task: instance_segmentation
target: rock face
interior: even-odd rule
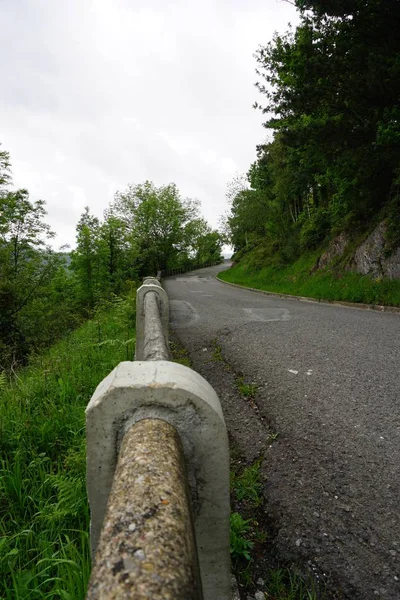
[[[387,249],[388,247],[386,238],[387,226],[386,221],[382,221],[356,250],[349,264],[349,270],[374,277],[385,277],[391,279],[400,279],[400,247],[395,250],[391,255],[387,256]],[[343,255],[349,240],[348,234],[342,233],[332,241],[328,249],[320,257],[317,264],[317,269],[325,268],[335,257]]]
[[[383,275],[383,267],[385,244],[386,222],[381,222],[367,238],[357,249],[354,255],[352,269],[362,274],[369,274],[375,277],[379,277]]]
[[[338,256],[342,256],[347,245],[349,241],[349,237],[346,233],[342,232],[340,235],[333,239],[328,248],[321,256],[318,261],[317,265],[317,269],[321,269],[327,266],[334,258]]]
[[[400,278],[400,248],[398,248],[389,256],[386,255],[387,251],[387,243],[386,238],[387,226],[386,221],[382,221],[361,245],[356,250],[352,263],[352,269],[359,273],[372,275],[374,277],[386,277],[390,279]]]

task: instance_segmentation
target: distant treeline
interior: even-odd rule
[[[231,211],[226,222],[235,250],[244,252],[261,243],[266,245],[270,254],[288,263],[302,252],[316,247],[326,239],[344,230],[351,231],[364,229],[375,219],[388,217],[389,236],[393,247],[400,242],[399,176],[400,154],[400,3],[382,0],[295,0],[300,16],[300,25],[284,34],[276,34],[271,42],[256,51],[258,81],[256,85],[263,98],[255,107],[261,109],[266,118],[264,125],[270,133],[271,141],[257,147],[257,160],[251,165],[246,178],[238,178],[232,182],[228,195],[231,202]]]
[[[96,217],[86,208],[76,227],[76,248],[71,252],[54,252],[48,244],[55,235],[46,221],[45,201],[31,201],[27,189],[11,190],[10,157],[6,151],[0,151],[0,374],[26,362],[29,356],[73,329],[94,311],[101,300],[124,294],[137,285],[141,276],[154,274],[158,271],[214,261],[220,259],[223,240],[219,233],[211,229],[201,215],[197,201],[182,198],[175,184],[157,187],[151,182],[130,186],[123,192],[118,192],[101,220]]]

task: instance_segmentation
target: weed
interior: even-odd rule
[[[192,367],[191,359],[187,351],[178,341],[173,341],[175,342],[170,342],[170,348],[174,362],[181,364],[190,368]]]
[[[278,569],[269,570],[265,583],[265,595],[266,599],[275,600],[317,600],[318,596],[316,586],[312,580],[303,578],[299,573],[290,569]]]
[[[261,469],[261,459],[259,459],[251,465],[245,468],[239,476],[233,470],[231,473],[231,487],[238,501],[245,501],[258,508],[262,503],[263,500],[262,495],[262,485],[260,467]]]
[[[223,362],[224,360],[222,353],[222,348],[220,345],[219,346],[215,340],[213,343],[214,349],[212,355],[212,360],[219,362]]]
[[[257,384],[245,383],[243,377],[239,377],[236,381],[236,383],[238,390],[244,397],[249,399],[253,399],[257,392],[258,388]]]
[[[251,566],[252,565],[251,561],[248,561],[245,567],[246,568],[239,568],[237,571],[237,577],[240,584],[243,587],[249,588],[253,583],[253,574]]]
[[[251,532],[251,519],[245,520],[239,513],[235,512],[230,515],[230,551],[233,559],[245,559],[250,561],[251,557],[249,551],[253,548],[254,544],[253,542],[245,537],[243,537]]]

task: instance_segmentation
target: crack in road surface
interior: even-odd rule
[[[215,388],[220,397],[228,429],[249,461],[265,446],[269,430],[267,422],[280,436],[266,451],[262,467],[267,479],[264,491],[269,514],[276,526],[275,551],[282,559],[318,568],[332,577],[346,598],[357,600],[400,600],[400,410],[400,315],[351,310],[345,307],[273,297],[226,285],[214,279],[221,266],[197,271],[189,275],[165,279],[165,286],[171,300],[171,326],[189,353],[194,366]],[[258,385],[257,412],[232,389],[231,377],[222,364],[212,358],[212,342],[217,339],[224,357],[234,370]]]

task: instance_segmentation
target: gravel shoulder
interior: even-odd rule
[[[400,495],[400,391],[400,316],[268,296],[228,286],[214,279],[219,266],[164,280],[171,302],[171,328],[189,353],[194,367],[213,385],[220,397],[230,435],[249,461],[264,451],[263,470],[267,480],[264,491],[269,519],[275,522],[274,550],[283,560],[305,565],[319,573],[326,573],[347,598],[392,600],[400,597],[400,519],[398,507]],[[253,402],[245,400],[234,385],[237,374],[242,374],[245,381],[259,386]],[[268,443],[271,431],[280,434],[273,444]]]

